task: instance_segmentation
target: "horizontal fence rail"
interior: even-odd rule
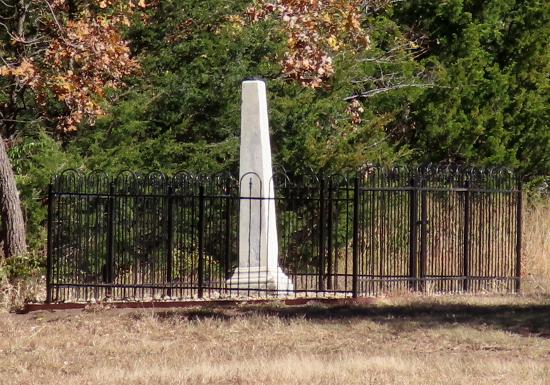
[[[158,173],[143,175],[127,172],[111,177],[99,171],[84,175],[70,169],[54,179],[49,187],[48,224],[47,302],[100,300],[106,298],[129,300],[256,297],[275,295],[268,287],[232,288],[228,283],[239,262],[239,208],[243,205],[275,205],[279,264],[294,286],[285,296],[312,296],[357,297],[409,291],[436,293],[492,291],[515,292],[520,290],[521,262],[522,190],[517,178],[510,171],[431,167],[415,169],[368,167],[349,175],[289,175],[277,172],[270,182],[274,187],[274,198],[260,194],[242,195],[243,188],[253,191],[254,178],[238,179],[228,174],[207,176],[179,173],[171,177]]]

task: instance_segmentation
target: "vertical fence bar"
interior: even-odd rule
[[[421,224],[420,247],[420,290],[425,292],[427,284],[426,280],[427,262],[427,226],[428,222],[427,215],[427,199],[426,180],[424,176],[421,183],[422,190],[421,191]]]
[[[53,191],[53,185],[51,182],[48,187],[48,207],[47,230],[47,248],[46,271],[46,303],[51,303],[52,299],[52,275],[53,241],[52,237],[53,233],[53,200],[54,196]]]
[[[515,274],[516,278],[515,285],[515,292],[519,293],[521,289],[521,264],[522,242],[522,226],[523,218],[522,216],[523,200],[522,183],[520,178],[518,176],[517,187],[516,217],[516,259]]]
[[[465,189],[464,196],[464,224],[463,247],[463,274],[464,278],[463,283],[463,291],[466,292],[469,290],[470,272],[470,224],[471,220],[470,195],[470,182],[466,181],[464,185]]]
[[[105,267],[107,289],[106,297],[110,297],[112,293],[113,271],[114,247],[114,220],[115,218],[114,185],[112,181],[109,188],[108,205],[108,213],[107,236],[107,255]]]
[[[360,201],[359,196],[360,192],[359,183],[359,178],[360,177],[356,176],[354,182],[354,190],[353,213],[353,243],[352,258],[353,256],[352,265],[352,294],[353,298],[358,298],[358,278],[359,256],[359,205]]]
[[[199,203],[198,238],[198,297],[203,299],[204,279],[204,242],[205,220],[205,189],[204,184],[201,184],[199,188]]]
[[[414,290],[418,290],[418,275],[417,237],[418,215],[418,190],[415,176],[413,176],[410,182],[411,188],[410,193],[410,205],[409,210],[410,214],[409,223],[410,221],[409,242],[409,274],[410,278],[409,285],[409,289]]]
[[[327,232],[328,236],[327,255],[327,289],[331,290],[333,287],[332,281],[333,263],[332,259],[333,245],[333,186],[332,179],[329,183],[328,206],[328,215]]]
[[[224,264],[224,274],[226,280],[230,278],[230,267],[231,239],[231,204],[230,187],[230,183],[231,182],[227,181],[226,189],[227,199],[226,197],[225,218],[225,230],[224,228],[225,236]]]
[[[325,241],[324,237],[325,223],[325,179],[320,179],[319,206],[319,248],[318,271],[318,290],[322,293],[324,290],[324,254],[325,250],[324,247]]]
[[[172,281],[173,259],[173,187],[171,184],[168,188],[166,201],[167,209],[167,227],[166,250],[166,279],[168,287],[167,294],[170,298],[172,295]]]

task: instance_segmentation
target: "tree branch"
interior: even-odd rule
[[[405,0],[368,0],[364,1],[363,5],[365,9],[365,13],[366,15],[373,14],[377,13],[385,9],[389,6],[403,1]]]
[[[9,69],[10,65],[4,58],[4,57],[0,55],[0,59]]]
[[[47,5],[55,23],[59,31],[59,36],[63,41],[66,44],[71,47],[76,49],[80,49],[80,47],[79,47],[68,40],[64,37],[65,32],[63,28],[59,22],[51,5],[48,1],[49,0],[43,0]]]
[[[0,26],[5,27],[3,28],[7,31],[6,32],[10,37],[12,39],[16,41],[20,40],[17,36],[13,35],[7,25],[1,22],[0,21]]]
[[[48,0],[43,0],[46,4],[48,7],[54,21],[58,28],[60,33],[64,35],[64,31],[59,22],[51,5]]]
[[[408,88],[431,88],[438,87],[434,84],[428,83],[405,83],[401,84],[396,84],[384,87],[374,89],[366,91],[344,98],[345,101],[350,101],[356,99],[366,99],[374,96],[380,94],[399,89]]]
[[[9,8],[15,8],[15,6],[13,5],[8,4],[2,0],[0,0],[0,4],[1,3],[5,6]]]

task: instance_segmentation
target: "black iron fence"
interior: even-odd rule
[[[239,206],[245,204],[275,204],[279,265],[293,283],[293,289],[282,294],[292,296],[368,296],[395,291],[452,292],[477,292],[482,291],[517,292],[520,288],[521,264],[522,192],[516,177],[510,171],[431,167],[410,170],[369,167],[352,175],[308,176],[291,176],[281,173],[274,175],[275,197],[242,196],[241,189],[257,182],[251,177],[240,181],[228,174],[209,177],[180,173],[170,177],[157,173],[142,175],[124,172],[112,178],[98,171],[85,175],[69,170],[54,179],[49,187],[47,286],[47,301],[78,301],[109,297],[122,300],[221,298],[282,295],[271,287],[236,288],[227,283],[239,264]]]

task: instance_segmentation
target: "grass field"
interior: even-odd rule
[[[121,310],[94,308],[83,311],[36,312],[23,315],[0,313],[0,384],[156,384],[507,384],[550,384],[550,299],[521,297],[421,297],[406,297],[379,299],[372,305],[328,307],[318,304],[296,307],[279,306],[275,303],[268,306],[241,306],[230,309],[223,308],[176,310]]]

